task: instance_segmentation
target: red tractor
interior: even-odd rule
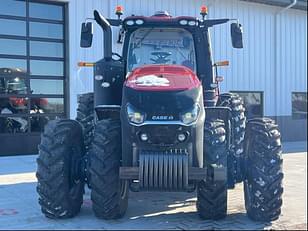
[[[43,98],[31,98],[31,103],[28,108],[29,98],[24,96],[28,94],[28,87],[26,75],[26,71],[18,68],[0,68],[0,94],[2,94],[2,97],[0,97],[0,133],[14,133],[27,132],[30,126],[27,119],[22,117],[17,117],[16,114],[25,114],[29,113],[35,116],[31,117],[31,131],[35,132],[39,132],[41,127],[48,122],[48,117],[44,116],[37,116],[39,114],[43,114],[48,112],[48,103],[47,99]]]
[[[49,218],[66,218],[75,216],[80,210],[83,201],[84,183],[90,187],[94,213],[97,217],[105,219],[116,219],[122,217],[127,209],[129,191],[181,191],[190,192],[197,191],[197,211],[202,219],[221,219],[227,215],[227,190],[234,188],[236,183],[244,182],[245,204],[249,218],[259,221],[271,221],[277,219],[281,213],[282,197],[282,167],[280,133],[274,121],[266,118],[258,118],[246,121],[243,102],[238,95],[229,93],[220,94],[218,90],[218,78],[215,74],[215,68],[227,63],[213,63],[211,52],[209,29],[214,26],[232,21],[232,19],[206,19],[207,9],[202,6],[201,19],[186,16],[172,17],[166,12],[158,12],[151,17],[131,16],[121,19],[122,12],[121,8],[117,8],[118,19],[107,19],[94,10],[94,19],[104,32],[104,58],[94,63],[80,63],[81,66],[94,66],[94,93],[80,95],[76,120],[57,120],[49,122],[44,131],[39,149],[38,166],[37,170],[39,201],[43,213]],[[241,25],[237,21],[231,24],[231,33],[233,48],[243,48]],[[82,23],[81,47],[90,47],[92,42],[92,22]],[[120,55],[112,51],[112,26],[120,27],[118,42],[123,44],[123,53]]]

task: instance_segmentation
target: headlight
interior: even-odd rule
[[[198,118],[200,110],[200,106],[197,104],[195,104],[191,109],[186,112],[181,114],[180,117],[182,122],[187,125],[192,123],[196,121]]]
[[[144,122],[145,118],[145,114],[141,112],[136,110],[132,105],[128,104],[126,110],[127,108],[127,113],[129,121],[136,124],[140,124]]]

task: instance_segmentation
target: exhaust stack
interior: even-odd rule
[[[110,23],[108,22],[106,18],[101,15],[96,9],[94,12],[94,18],[96,22],[100,25],[104,32],[104,58],[108,60],[112,58],[112,32]]]

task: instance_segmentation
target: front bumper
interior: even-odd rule
[[[142,190],[147,191],[194,191],[196,181],[210,179],[216,181],[222,181],[226,179],[227,170],[221,166],[210,166],[209,168],[189,167],[189,154],[185,152],[175,152],[171,153],[161,152],[152,152],[148,151],[139,153],[139,166],[133,167],[120,167],[120,179],[127,180],[133,180],[138,186],[133,190],[138,191]]]

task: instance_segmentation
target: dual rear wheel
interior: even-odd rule
[[[262,221],[269,222],[277,219],[281,213],[283,186],[282,185],[283,176],[282,169],[281,147],[280,134],[277,126],[271,119],[261,118],[248,121],[245,143],[246,165],[247,166],[244,184],[245,206],[249,217],[256,221]]]
[[[42,211],[48,218],[68,218],[73,217],[79,213],[83,201],[84,187],[84,179],[82,166],[83,156],[86,152],[83,139],[82,126],[77,121],[71,120],[55,120],[48,123],[41,138],[41,143],[39,146],[39,155],[37,159],[37,176],[38,180],[37,191],[39,195],[39,202]],[[128,182],[119,180],[119,171],[121,156],[121,130],[119,120],[104,120],[97,123],[95,129],[93,142],[89,151],[90,172],[91,196],[94,212],[97,217],[105,219],[114,219],[122,217],[126,212],[128,201]]]
[[[94,212],[97,217],[107,219],[114,219],[122,217],[127,209],[128,197],[128,183],[124,181],[119,181],[119,171],[121,156],[121,129],[119,120],[108,120],[98,121],[94,130],[94,100],[93,93],[88,93],[78,96],[78,105],[76,121],[72,120],[56,120],[49,122],[46,126],[41,138],[41,143],[39,146],[39,155],[37,159],[37,175],[38,181],[37,190],[42,211],[48,218],[69,218],[77,215],[80,210],[83,201],[84,185],[86,182],[91,189],[91,196]],[[84,175],[84,168],[86,171]]]
[[[82,128],[78,122],[71,120],[55,120],[49,122],[45,129],[45,130],[41,137],[41,143],[39,146],[39,155],[37,159],[37,171],[36,175],[38,180],[37,189],[39,196],[39,202],[42,211],[48,218],[69,218],[78,214],[83,202],[84,184],[84,180],[81,174],[80,164],[83,158],[84,148],[82,136]]]
[[[206,165],[209,169],[213,165],[224,167],[228,170],[226,181],[216,181],[210,177],[199,183],[197,191],[197,209],[201,218],[217,220],[225,217],[227,213],[227,188],[233,188],[236,183],[244,181],[244,189],[245,207],[248,215],[252,220],[269,222],[278,219],[281,212],[283,190],[282,185],[283,176],[282,169],[281,146],[280,132],[274,121],[268,118],[257,118],[246,122],[245,111],[243,100],[236,94],[228,93],[220,95],[217,105],[220,106],[230,107],[231,111],[231,145],[227,148],[226,139],[226,126],[222,120],[206,120],[204,130],[204,156]]]
[[[256,221],[269,222],[278,219],[281,212],[283,187],[282,186],[283,175],[282,170],[281,146],[280,133],[277,126],[272,119],[265,118],[253,119],[248,121],[246,129],[245,141],[243,146],[245,157],[242,171],[244,174],[244,191],[245,207],[249,218]],[[228,181],[216,181],[209,176],[205,181],[201,181],[198,186],[197,193],[197,208],[200,218],[216,220],[224,218],[227,213],[227,195]],[[226,135],[223,121],[217,120],[214,120],[205,122],[204,141],[204,149],[205,159],[208,168],[212,165],[227,167],[227,148],[225,138]]]

